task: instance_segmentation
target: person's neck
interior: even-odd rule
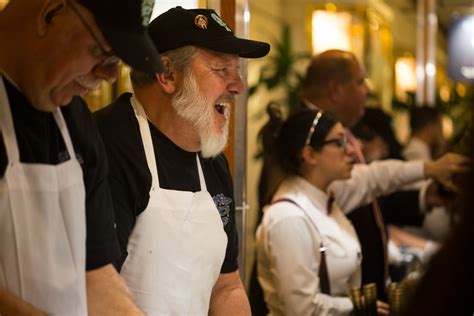
[[[186,151],[193,152],[201,151],[200,138],[192,124],[180,116],[173,108],[171,96],[160,94],[155,87],[150,87],[148,88],[140,89],[135,91],[135,96],[142,105],[148,117],[148,118],[155,127],[176,145]]]
[[[308,170],[310,171],[303,172],[303,173],[302,177],[308,181],[310,183],[319,189],[324,192],[327,192],[328,187],[331,182],[332,181],[328,179],[322,174],[316,170]]]
[[[305,102],[310,104],[317,108],[323,111],[331,111],[333,108],[332,104],[329,99],[323,98],[319,98],[307,96],[303,97],[303,99]]]

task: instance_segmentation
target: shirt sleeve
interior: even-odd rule
[[[336,202],[346,214],[357,207],[367,204],[372,200],[373,196],[380,196],[390,194],[404,185],[420,180],[424,178],[423,161],[415,161],[409,162],[394,160],[386,160],[384,161],[378,161],[374,162],[369,165],[361,164],[356,164],[353,169],[350,179],[334,181],[330,186],[330,190],[334,193]]]
[[[336,297],[327,295],[320,292],[320,282],[318,274],[320,262],[319,246],[320,242],[319,238],[311,231],[310,224],[302,216],[289,216],[265,228],[265,247],[274,265],[276,280],[280,299],[284,302],[285,315],[347,315],[354,307],[348,297]]]
[[[235,207],[235,201],[233,193],[233,185],[227,161],[224,155],[219,156],[219,157],[223,172],[223,177],[225,180],[227,191],[232,200],[229,206],[229,219],[227,224],[224,219],[224,229],[227,235],[228,240],[225,257],[221,270],[221,273],[228,273],[236,271],[238,268],[239,240],[238,231],[237,231],[235,215],[236,212]]]

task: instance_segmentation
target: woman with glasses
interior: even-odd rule
[[[347,315],[354,308],[347,294],[351,288],[360,286],[360,273],[361,251],[355,230],[349,221],[333,201],[332,195],[328,190],[330,183],[337,180],[350,178],[353,164],[353,148],[348,144],[343,126],[331,114],[309,110],[296,113],[285,122],[276,122],[278,115],[272,115],[273,122],[267,123],[275,129],[281,126],[270,148],[263,148],[271,151],[286,176],[274,195],[272,202],[266,209],[261,223],[257,231],[257,271],[271,315]],[[266,129],[270,133],[276,132]]]
[[[351,172],[354,149],[347,144],[341,124],[328,114],[309,110],[296,113],[283,123],[276,111],[269,106],[270,122],[261,130],[264,147],[264,157],[278,164],[270,172],[277,175],[273,178],[279,183],[278,189],[264,192],[275,192],[266,210],[257,233],[257,268],[259,281],[264,291],[264,297],[272,315],[347,315],[352,309],[352,303],[347,296],[350,289],[359,285],[360,247],[352,226],[340,210],[351,210],[370,202],[373,195],[388,194],[400,187],[422,179],[431,178],[451,189],[457,188],[452,181],[453,175],[468,171],[468,158],[454,154],[448,154],[435,161],[427,162],[404,162],[393,160],[375,162],[369,165],[357,164]],[[388,305],[377,300],[377,312],[381,315],[388,315]],[[333,193],[338,206],[330,202]],[[266,183],[274,188],[275,183]],[[282,182],[280,173],[284,174]]]

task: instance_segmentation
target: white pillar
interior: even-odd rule
[[[247,168],[246,164],[247,150],[247,113],[248,99],[247,90],[237,97],[235,106],[234,121],[234,195],[236,210],[236,222],[239,235],[239,268],[242,279],[246,280],[246,255],[247,213],[248,208],[247,199],[246,184]],[[249,33],[250,13],[248,0],[236,0],[235,19],[235,35],[242,38],[249,38]],[[247,59],[240,58],[240,71],[244,84],[247,85]]]
[[[434,106],[436,99],[436,41],[437,29],[436,0],[417,0],[417,30],[416,65],[417,82],[416,99],[417,105],[426,104]]]

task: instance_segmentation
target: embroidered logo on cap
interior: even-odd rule
[[[207,29],[208,23],[208,19],[203,15],[197,15],[194,20],[194,24],[199,28],[203,29]]]
[[[211,16],[216,22],[227,30],[227,31],[232,32],[232,31],[227,25],[217,14],[213,13],[212,12]]]
[[[155,1],[153,0],[143,0],[142,3],[141,13],[142,19],[142,24],[145,28],[148,25],[153,11]]]

